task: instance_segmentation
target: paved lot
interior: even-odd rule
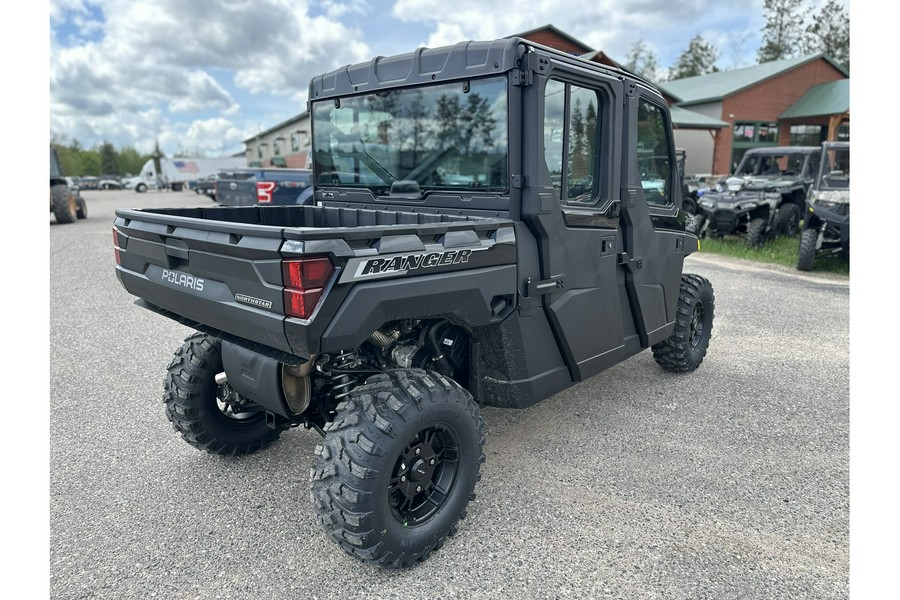
[[[848,596],[849,430],[849,289],[847,280],[767,270],[702,255],[689,258],[686,270],[710,277],[716,289],[716,317],[710,351],[699,371],[688,375],[666,374],[647,351],[526,411],[484,410],[488,440],[479,494],[457,536],[423,565],[401,572],[382,572],[354,562],[323,535],[313,517],[306,483],[317,434],[295,429],[262,454],[230,460],[198,452],[180,440],[163,415],[162,382],[165,365],[190,330],[135,306],[115,278],[111,230],[115,207],[186,205],[209,202],[193,193],[88,192],[89,220],[59,227],[50,216],[50,591],[53,598],[762,598],[844,598]]]

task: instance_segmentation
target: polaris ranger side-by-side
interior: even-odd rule
[[[849,255],[849,241],[850,151],[849,142],[822,142],[822,159],[818,173],[807,198],[807,208],[799,244],[797,269],[810,271],[817,256]]]
[[[713,323],[714,295],[709,280],[681,273],[685,256],[698,249],[698,237],[687,229],[667,104],[653,86],[628,74],[515,38],[428,49],[350,66],[314,78],[309,85],[315,205],[118,210],[113,229],[118,278],[140,305],[198,330],[176,352],[164,378],[166,415],[188,443],[216,454],[248,454],[269,445],[287,428],[303,425],[323,435],[309,476],[314,509],[325,532],[350,555],[380,567],[403,567],[425,559],[454,533],[473,495],[483,461],[484,427],[478,405],[525,408],[649,348],[663,369],[686,372],[697,368],[706,354]]]
[[[818,170],[821,148],[810,146],[752,148],[747,151],[732,176],[717,184],[716,189],[705,193],[698,203],[701,219],[698,231],[701,236],[744,235],[748,246],[757,248],[778,235],[792,236],[798,233],[803,214],[807,192]]]

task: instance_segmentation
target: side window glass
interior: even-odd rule
[[[557,200],[566,203],[592,204],[598,199],[599,183],[598,179],[599,159],[598,149],[599,137],[599,94],[594,90],[550,79],[545,89],[544,126],[544,155]]]
[[[563,143],[565,124],[565,113],[566,87],[564,83],[554,80],[549,80],[545,89],[544,128],[544,147],[545,161],[549,171],[557,200],[561,199],[564,148]]]
[[[593,198],[594,181],[597,174],[598,163],[596,151],[597,147],[597,125],[598,121],[597,96],[595,91],[571,85],[568,97],[569,108],[566,129],[568,142],[567,169],[566,173],[567,185],[567,200],[571,202],[590,203]]]
[[[645,198],[649,205],[671,205],[672,162],[669,153],[669,134],[662,109],[649,101],[641,99],[638,108],[638,128],[637,132],[638,166]]]

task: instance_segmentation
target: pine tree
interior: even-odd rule
[[[849,49],[850,43],[850,30],[849,15],[846,9],[836,0],[829,0],[819,12],[814,14],[811,24],[805,29],[804,52],[810,54],[823,53],[834,60],[849,71],[850,55]]]
[[[764,0],[764,9],[766,23],[762,30],[763,34],[762,44],[758,51],[757,59],[760,63],[790,58],[797,55],[803,48],[804,31],[803,24],[807,15],[811,9],[804,6],[804,0]]]
[[[681,55],[670,71],[670,80],[686,78],[715,72],[719,70],[715,63],[719,60],[720,53],[716,48],[703,40],[702,36],[698,34],[690,41],[688,48]]]
[[[627,57],[625,68],[632,73],[650,81],[655,81],[657,77],[658,63],[655,53],[648,47],[644,41],[640,39],[633,43]]]

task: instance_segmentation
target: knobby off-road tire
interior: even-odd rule
[[[798,256],[797,269],[803,271],[807,271],[812,270],[816,252],[816,245],[818,236],[818,232],[813,229],[806,229],[801,233]]]
[[[665,370],[679,372],[687,372],[695,370],[702,363],[708,348],[713,324],[714,310],[714,295],[711,283],[703,277],[686,273],[682,278],[676,315],[674,331],[668,339],[652,346],[652,352],[655,360]]]
[[[784,203],[780,209],[777,218],[776,229],[779,234],[789,237],[796,235],[799,231],[799,227],[801,216],[801,212],[799,206],[793,203]]]
[[[392,371],[372,377],[338,406],[335,420],[326,426],[324,440],[316,449],[317,457],[310,471],[311,496],[317,517],[326,533],[348,554],[369,564],[384,568],[401,568],[424,560],[456,532],[458,521],[465,516],[467,503],[474,498],[475,483],[480,480],[480,466],[484,461],[484,423],[470,394],[454,381],[439,374],[418,369]]]
[[[766,242],[766,235],[765,231],[766,227],[766,221],[761,218],[754,218],[747,226],[746,242],[748,247],[753,248],[759,248]]]
[[[164,385],[164,397],[167,417],[186,442],[195,447],[219,455],[243,455],[252,453],[266,447],[279,437],[281,431],[267,426],[264,412],[233,412],[220,402],[218,394],[230,392],[230,388],[217,386],[215,376],[223,371],[221,352],[221,342],[216,338],[199,332],[188,337],[177,351],[168,367]]]
[[[53,212],[57,222],[63,224],[75,222],[77,218],[77,206],[75,198],[66,184],[59,184],[51,187],[50,190]]]
[[[76,202],[77,210],[76,214],[78,219],[87,219],[88,213],[86,202],[79,192],[76,196]]]

